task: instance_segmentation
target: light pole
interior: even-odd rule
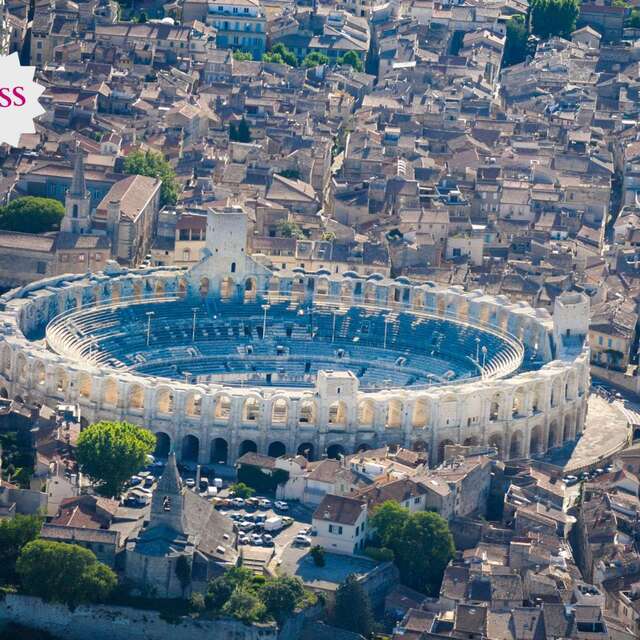
[[[146,311],[147,319],[147,324],[146,341],[146,345],[148,348],[150,341],[151,318],[155,315],[155,311],[148,311],[147,313]]]
[[[195,308],[192,308],[193,315],[192,330],[192,342],[195,342],[196,324],[196,315],[198,311],[198,308],[194,307]]]
[[[332,330],[332,342],[336,341],[335,340],[336,317],[336,312],[334,309],[332,312],[333,317]]]
[[[476,362],[479,363],[479,359],[480,343],[480,339],[477,335],[475,339],[476,343]]]
[[[266,330],[267,312],[270,307],[270,305],[268,304],[264,304],[260,306],[262,308],[264,312],[263,319],[263,334],[262,339],[264,340],[266,337]]]
[[[393,322],[390,318],[386,317],[384,321],[384,335],[383,348],[386,349],[387,343],[387,338],[388,326]]]
[[[483,370],[485,368],[487,352],[487,348],[486,346],[482,346],[481,350],[483,355],[483,359],[482,368]]]

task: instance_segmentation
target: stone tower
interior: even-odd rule
[[[175,452],[170,452],[166,466],[153,495],[150,518],[150,527],[165,526],[180,534],[186,534],[186,527],[184,509],[184,490],[177,466]]]
[[[61,225],[61,231],[77,234],[88,234],[91,230],[91,198],[86,186],[82,152],[77,148],[74,160],[74,171],[71,186],[65,197],[65,213]]]
[[[219,274],[224,275],[230,274],[235,279],[240,279],[244,276],[246,269],[246,250],[248,226],[248,218],[246,213],[241,207],[233,206],[218,210],[210,209],[207,216],[206,248],[215,261],[215,264]]]

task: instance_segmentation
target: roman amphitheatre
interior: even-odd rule
[[[504,460],[539,454],[576,438],[585,425],[589,380],[587,335],[589,300],[580,293],[567,293],[556,299],[554,313],[478,292],[371,274],[270,270],[245,253],[247,221],[241,209],[210,211],[203,259],[189,270],[168,267],[127,270],[114,265],[102,273],[50,278],[4,294],[0,314],[0,394],[30,404],[78,404],[83,425],[102,419],[124,419],[147,427],[157,435],[157,454],[163,458],[172,448],[184,463],[232,463],[245,452],[254,451],[275,456],[300,453],[314,459],[385,445],[397,445],[428,451],[431,463],[441,461],[446,444],[494,446]]]

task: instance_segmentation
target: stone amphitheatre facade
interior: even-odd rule
[[[202,261],[190,270],[163,268],[124,270],[115,266],[103,273],[60,277],[41,281],[8,293],[0,299],[0,394],[31,404],[78,404],[84,425],[102,419],[123,419],[144,426],[157,434],[159,456],[173,448],[184,462],[231,463],[246,450],[275,455],[302,453],[314,458],[385,445],[400,445],[429,451],[432,464],[440,461],[445,444],[494,445],[505,460],[540,453],[576,438],[584,427],[589,383],[587,332],[589,312],[587,297],[573,292],[558,297],[553,314],[482,293],[373,275],[270,271],[245,254],[246,218],[237,208],[209,213],[206,248]]]

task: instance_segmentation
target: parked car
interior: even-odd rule
[[[185,484],[187,488],[191,489],[195,487],[195,479],[191,478],[187,478],[185,481]]]
[[[248,532],[252,531],[254,528],[254,523],[251,522],[246,520],[242,520],[238,525],[238,527],[241,531]]]
[[[141,484],[142,483],[142,479],[139,475],[135,475],[130,478],[129,482],[130,486],[136,486]]]
[[[271,502],[269,499],[263,498],[259,500],[258,507],[261,509],[267,509],[271,508]]]
[[[279,531],[285,526],[282,518],[278,516],[275,516],[268,518],[264,521],[263,528],[265,532],[274,532]]]
[[[251,535],[251,544],[255,546],[261,546],[263,541],[262,536],[259,534],[255,533]]]
[[[284,516],[283,515],[282,520],[284,527],[286,527],[290,526],[294,523],[294,519],[290,517],[286,516]]]
[[[305,546],[303,547],[311,546],[312,542],[311,540],[308,536],[299,534],[297,535],[296,535],[293,541],[293,544],[297,546]]]
[[[146,488],[151,488],[153,485],[155,481],[155,477],[152,475],[148,475],[144,480],[143,486]]]
[[[270,534],[266,533],[262,535],[262,541],[263,545],[269,547],[273,547],[275,544],[273,538]]]
[[[312,527],[310,526],[299,530],[298,535],[310,536],[312,532]]]
[[[289,507],[287,503],[283,501],[276,501],[274,504],[275,509],[281,511],[288,511]]]
[[[241,532],[238,537],[238,544],[243,545],[249,544],[249,539],[248,535],[242,532]]]
[[[238,497],[234,497],[232,500],[232,505],[237,508],[242,508],[246,505],[244,499]]]
[[[209,486],[209,482],[207,477],[201,477],[200,480],[199,484],[199,488],[200,492],[206,492]]]
[[[214,478],[214,486],[218,489],[222,489],[223,485],[223,481],[222,478]]]

